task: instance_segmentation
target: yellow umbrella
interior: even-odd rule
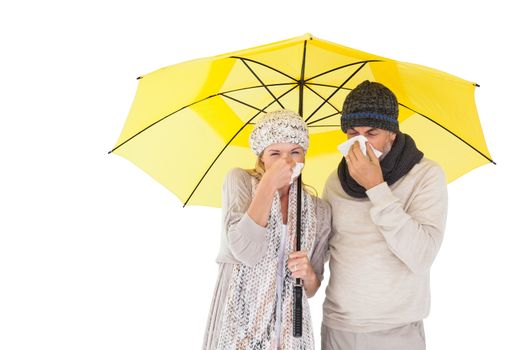
[[[474,95],[476,84],[437,70],[413,64],[396,61],[346,47],[307,35],[240,51],[186,62],[166,67],[140,77],[138,89],[127,120],[115,147],[112,151],[130,160],[174,193],[184,204],[213,206],[220,207],[221,187],[225,173],[232,167],[252,168],[256,159],[249,147],[248,138],[254,124],[263,113],[281,108],[293,110],[303,116],[310,128],[311,145],[306,158],[307,165],[303,175],[304,182],[321,191],[328,174],[336,168],[341,157],[336,147],[347,138],[340,129],[340,110],[347,93],[363,80],[378,81],[390,88],[398,97],[400,129],[413,137],[425,156],[440,163],[445,170],[449,182],[479,166],[493,161],[488,151],[476,110]]]

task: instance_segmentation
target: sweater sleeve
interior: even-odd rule
[[[228,173],[224,182],[222,193],[223,227],[226,238],[226,242],[232,254],[239,262],[249,266],[255,265],[265,254],[267,249],[266,228],[259,225],[252,220],[246,213],[252,199],[250,175],[241,169],[237,168],[232,170]]]
[[[328,242],[331,235],[331,209],[328,203],[321,199],[316,198],[317,231],[314,246],[310,260],[310,262],[320,282],[323,280],[324,274],[324,265],[328,259],[329,255],[328,246]]]
[[[392,192],[385,182],[367,191],[368,196],[372,204],[370,212],[372,219],[384,237],[389,248],[413,273],[424,273],[429,270],[437,254],[443,239],[447,213],[447,192],[445,175],[442,169],[437,165],[430,168],[415,189],[409,206],[405,209],[400,201]]]

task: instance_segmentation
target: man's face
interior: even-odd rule
[[[349,139],[356,136],[361,135],[367,138],[369,143],[376,149],[383,153],[381,160],[389,152],[396,137],[396,134],[392,132],[387,130],[364,126],[356,126],[358,127],[349,128],[346,133],[348,138]]]

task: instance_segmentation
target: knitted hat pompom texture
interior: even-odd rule
[[[308,128],[302,117],[296,113],[288,110],[277,110],[266,114],[256,123],[250,135],[249,142],[252,150],[258,157],[270,144],[281,143],[291,143],[300,145],[306,153],[309,146],[309,139]]]
[[[399,132],[398,116],[399,112],[397,99],[393,92],[385,86],[379,83],[366,80],[361,83],[348,94],[344,102],[341,119],[341,130],[346,133],[347,129],[359,126],[365,126],[378,128],[395,132]]]

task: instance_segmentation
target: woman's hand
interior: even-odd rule
[[[295,164],[295,162],[290,158],[281,157],[273,163],[271,167],[263,174],[261,181],[270,186],[274,191],[284,187],[290,184],[290,182]]]
[[[292,174],[292,169],[295,163],[291,158],[285,158],[283,157],[276,160],[269,169],[266,169],[258,186],[254,197],[247,211],[247,213],[254,222],[263,227],[267,227],[269,215],[275,192],[289,184]]]
[[[302,279],[305,290],[308,297],[312,297],[316,292],[319,287],[320,283],[314,270],[305,251],[297,251],[290,254],[288,260],[288,268],[292,273],[292,278],[298,278]]]

